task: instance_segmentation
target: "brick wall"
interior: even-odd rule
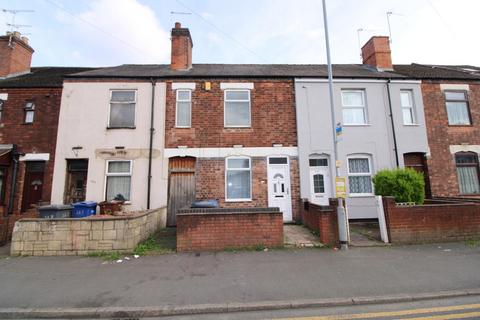
[[[254,157],[252,160],[252,201],[244,202],[225,202],[225,158],[201,158],[197,159],[196,168],[196,199],[217,199],[222,208],[268,207],[268,188],[267,165],[267,159]],[[298,203],[300,195],[299,184],[298,159],[294,158],[290,158],[291,193],[292,201],[292,213],[294,221],[300,218]]]
[[[184,252],[218,250],[251,247],[261,245],[267,247],[276,247],[283,246],[283,221],[282,212],[269,208],[263,209],[233,209],[229,211],[228,209],[212,209],[188,210],[180,211],[177,217],[177,252]]]
[[[432,196],[459,196],[459,191],[458,180],[456,172],[455,161],[454,155],[450,153],[449,145],[480,145],[480,83],[469,82],[468,100],[472,121],[472,126],[449,126],[444,95],[440,87],[440,83],[448,83],[463,84],[465,83],[442,81],[423,81],[422,86],[422,91],[429,147],[431,155],[427,161],[431,187]]]
[[[330,199],[330,206],[320,206],[309,202],[305,200],[301,200],[301,213],[302,223],[308,228],[313,231],[318,232],[320,240],[323,244],[335,246],[339,244],[338,223],[336,209],[338,203],[336,199]]]
[[[389,197],[384,197],[383,202],[389,239],[393,243],[413,243],[436,242],[442,242],[480,238],[480,203],[453,202],[449,203],[433,204],[414,206],[397,206],[393,198]]]
[[[16,223],[12,239],[11,250],[11,255],[55,256],[62,255],[85,255],[91,252],[111,251],[124,252],[132,252],[138,243],[146,239],[159,228],[166,227],[166,208],[159,208],[143,212],[138,212],[129,216],[120,216],[104,218],[93,217],[78,219],[22,219]]]
[[[62,88],[0,88],[0,93],[8,93],[8,99],[4,105],[4,109],[0,123],[0,144],[17,144],[19,153],[50,153],[50,160],[46,162],[45,169],[42,201],[50,201],[53,172],[59,113]],[[16,193],[14,197],[14,215],[22,214],[21,210],[25,171],[25,162],[20,162],[17,175]],[[0,201],[0,205],[3,209],[4,215],[7,212],[8,200],[10,196],[10,189],[12,176],[13,166],[10,165],[7,172],[6,191],[3,201]],[[24,108],[27,101],[31,101],[35,102],[35,111],[34,122],[31,124],[24,124],[25,114]],[[11,217],[10,221],[19,220],[15,217]],[[9,225],[13,226],[13,222]]]
[[[272,147],[272,143],[281,143],[284,147],[297,146],[297,141],[293,80],[252,80],[230,79],[212,81],[212,79],[196,80],[186,80],[180,82],[196,82],[196,89],[192,91],[192,128],[175,128],[175,119],[176,99],[175,92],[172,88],[172,81],[167,81],[166,114],[166,148],[175,148],[180,145],[192,148],[221,147],[231,147],[237,143],[246,147]],[[251,128],[224,128],[224,90],[220,89],[220,82],[254,82],[254,88],[251,92],[251,115],[252,123]],[[211,90],[205,90],[205,81],[211,82]]]

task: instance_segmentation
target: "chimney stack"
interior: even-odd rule
[[[374,67],[379,71],[386,70],[393,70],[390,46],[389,37],[385,36],[373,36],[361,49],[362,53],[363,63],[364,65],[368,65]]]
[[[24,37],[17,31],[13,32],[9,32],[4,36],[0,36],[0,78],[25,73],[30,71],[32,55],[34,51],[28,44],[28,38]]]
[[[180,23],[176,22],[174,27],[171,31],[171,70],[189,70],[192,66],[192,50],[193,44],[191,36],[188,28],[182,28]]]

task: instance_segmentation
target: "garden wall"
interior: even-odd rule
[[[14,227],[11,246],[11,255],[26,255],[45,256],[68,255],[85,255],[91,252],[107,251],[130,252],[135,248],[137,244],[147,238],[158,229],[166,226],[166,208],[159,208],[143,212],[135,213],[124,216],[101,217],[95,216],[77,219],[34,219],[28,218],[17,221]]]
[[[276,208],[247,208],[245,209],[194,209],[180,210],[177,214],[177,251],[180,252],[219,250],[259,246],[272,247],[276,247],[283,246],[283,214]]]
[[[309,202],[305,200],[302,200],[302,210],[301,214],[302,218],[302,223],[308,228],[318,233],[321,242],[324,244],[333,246],[339,244],[337,212],[338,199],[330,199],[330,206],[320,206]]]
[[[383,202],[387,228],[390,242],[395,243],[413,243],[442,242],[464,240],[475,238],[480,238],[480,203],[466,202],[430,201],[429,204],[410,206],[405,206],[397,205],[392,197],[384,197]]]

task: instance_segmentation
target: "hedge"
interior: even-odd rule
[[[393,196],[396,202],[414,202],[417,204],[423,204],[425,196],[425,184],[423,175],[415,170],[408,168],[403,169],[397,169],[389,170],[387,169],[379,171],[373,178],[373,182],[375,186],[375,194],[383,196]]]

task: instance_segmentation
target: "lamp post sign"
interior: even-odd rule
[[[346,183],[345,178],[341,177],[336,177],[335,181],[336,197],[339,198],[346,198]]]

